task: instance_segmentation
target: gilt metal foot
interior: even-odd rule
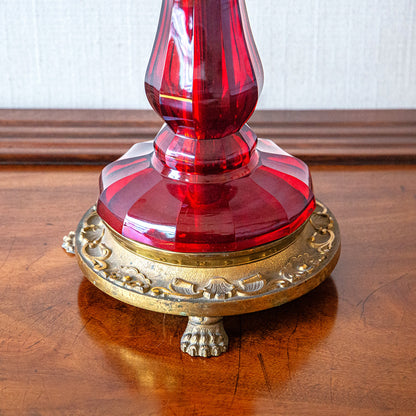
[[[223,326],[223,317],[198,317],[190,316],[188,322],[188,324],[181,340],[181,350],[192,356],[208,357],[213,356],[218,356],[227,351],[228,345],[228,337]]]

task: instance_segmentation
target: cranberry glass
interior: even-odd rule
[[[222,252],[249,249],[285,237],[306,221],[316,207],[308,168],[303,162],[286,153],[271,141],[258,139],[246,123],[253,112],[263,85],[263,70],[251,32],[244,0],[163,0],[158,31],[146,75],[145,86],[148,99],[154,109],[166,123],[153,142],[135,144],[126,154],[103,170],[100,180],[100,195],[97,206],[98,213],[105,222],[118,232],[131,239],[158,248],[179,252]]]

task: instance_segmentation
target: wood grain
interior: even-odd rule
[[[226,318],[225,325],[230,338],[230,351],[221,357],[204,360],[181,354],[178,341],[187,323],[185,318],[154,313],[133,308],[103,294],[83,278],[74,258],[67,256],[60,247],[62,236],[74,228],[84,212],[96,199],[99,167],[0,167],[0,210],[3,220],[0,225],[0,415],[218,415],[413,415],[416,407],[416,166],[316,167],[312,169],[316,194],[335,212],[341,228],[343,245],[340,261],[331,278],[311,293],[291,303],[275,309],[243,316]]]
[[[377,163],[416,163],[416,110],[357,110],[283,111],[271,110],[256,112],[249,123],[259,137],[272,139],[288,152],[310,163],[334,163],[338,164]],[[154,112],[141,110],[0,110],[0,164],[95,164],[106,163],[117,158],[131,147],[135,142],[153,139],[160,128],[162,123]]]

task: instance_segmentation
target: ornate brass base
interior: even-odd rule
[[[323,204],[318,202],[316,210],[305,224],[290,236],[254,249],[230,253],[191,254],[170,252],[150,247],[125,238],[106,225],[97,214],[94,207],[88,210],[80,222],[76,231],[65,237],[63,247],[67,252],[74,253],[85,276],[101,290],[122,301],[138,307],[164,313],[189,316],[189,322],[181,341],[181,350],[193,356],[218,356],[227,349],[228,339],[222,324],[222,316],[242,314],[274,307],[292,300],[308,292],[320,284],[334,269],[340,253],[340,232],[335,218]]]

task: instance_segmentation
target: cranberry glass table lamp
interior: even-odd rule
[[[339,230],[335,219],[326,206],[315,200],[307,164],[285,152],[271,141],[259,139],[246,123],[254,111],[263,83],[263,70],[251,32],[244,0],[164,0],[158,29],[145,80],[146,92],[149,102],[165,123],[153,141],[136,144],[121,158],[105,167],[100,178],[100,194],[97,204],[86,213],[75,232],[65,238],[64,247],[76,254],[82,271],[97,287],[120,300],[142,308],[190,317],[181,342],[182,350],[194,356],[216,356],[227,350],[228,339],[222,324],[222,316],[246,313],[273,307],[298,297],[314,288],[328,276],[335,266],[340,252]]]

